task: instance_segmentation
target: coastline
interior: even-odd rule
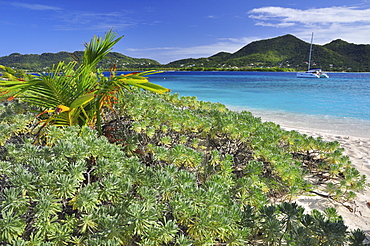
[[[231,107],[230,105],[229,109],[235,111],[246,110],[251,112],[254,116],[259,117],[264,121],[271,121],[280,125],[281,128],[289,131],[294,130],[300,133],[317,138],[319,137],[326,141],[338,141],[344,150],[344,154],[348,156],[353,166],[359,171],[361,175],[366,175],[368,184],[370,181],[370,121],[365,121],[350,119],[343,119],[328,117],[304,116],[300,119],[300,115],[286,113]],[[319,196],[312,196],[304,195],[297,197],[296,202],[305,208],[305,212],[309,212],[314,209],[321,211],[328,207],[335,207],[340,215],[342,216],[345,223],[349,230],[353,230],[358,228],[364,231],[370,242],[370,204],[370,187],[368,186],[363,192],[357,192],[357,196],[353,201],[344,205],[351,207],[353,211],[340,204]]]
[[[254,116],[262,119],[262,121],[270,121],[280,125],[283,128],[300,131],[308,131],[312,133],[318,132],[324,134],[336,135],[346,137],[350,136],[356,138],[356,137],[363,138],[370,138],[370,120],[364,120],[352,118],[337,117],[324,115],[310,115],[286,112],[284,111],[268,110],[256,109],[226,105],[231,110],[239,112],[243,110],[251,112]]]

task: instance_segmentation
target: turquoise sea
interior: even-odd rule
[[[338,134],[365,137],[370,137],[370,73],[328,73],[330,79],[313,79],[297,78],[296,73],[278,72],[165,72],[149,76],[150,81],[171,89],[172,93],[178,93],[182,96],[195,96],[200,100],[223,103],[233,110],[247,110],[264,120],[274,121],[287,127],[295,127],[309,129],[318,129]]]

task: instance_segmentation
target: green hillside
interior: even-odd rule
[[[234,53],[230,53],[222,52],[207,58],[193,59],[185,59],[172,62],[165,66],[172,67],[189,68],[193,67],[216,68],[241,68],[248,69],[265,67],[271,67],[288,68],[296,70],[306,70],[310,44],[299,39],[292,35],[285,35],[280,37],[252,42]],[[334,71],[370,71],[369,65],[370,63],[370,45],[361,45],[351,44],[341,40],[335,40],[328,44],[324,45],[313,45],[312,58],[312,66],[320,67],[325,70]]]
[[[303,41],[292,35],[289,34],[279,37],[251,42],[234,53],[220,52],[209,57],[199,58],[190,58],[173,61],[167,64],[161,64],[153,59],[134,58],[115,52],[110,53],[110,56],[98,65],[104,69],[109,69],[115,64],[119,70],[146,69],[176,69],[197,70],[238,69],[247,70],[277,68],[283,70],[306,70],[310,45],[308,42]],[[338,39],[324,45],[313,45],[312,58],[312,67],[319,67],[327,71],[347,71],[370,72],[370,45],[354,44]],[[82,51],[77,51],[73,53],[66,52],[35,54],[24,54],[14,53],[0,58],[0,64],[10,67],[35,71],[42,71],[54,64],[60,61],[67,61],[78,60],[82,55]]]
[[[324,45],[325,48],[329,49],[343,57],[344,61],[343,60],[344,65],[352,66],[355,69],[359,68],[359,70],[368,71],[370,71],[370,65],[369,61],[370,57],[370,45],[358,45],[354,44],[338,39],[339,40],[335,40],[328,44]],[[344,63],[346,60],[346,63],[348,59],[348,63],[348,64]],[[349,63],[350,61],[353,63]]]
[[[40,55],[36,54],[27,54],[23,55],[19,53],[13,53],[7,56],[0,57],[0,64],[5,66],[28,70],[37,71],[42,71],[52,66],[52,64],[56,64],[60,61],[64,61],[69,62],[75,60],[79,61],[83,56],[83,51],[78,51],[71,53],[62,51],[64,52],[52,53],[44,53]],[[143,68],[155,66],[159,66],[161,64],[153,59],[135,58],[129,57],[119,53],[115,52],[111,52],[108,57],[98,64],[102,69],[110,69],[114,63],[118,68],[122,69],[127,68]]]

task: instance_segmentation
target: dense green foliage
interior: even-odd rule
[[[333,41],[330,43],[325,45],[324,47],[331,50],[336,53],[342,55],[342,61],[338,60],[337,63],[347,67],[352,68],[352,70],[366,71],[370,71],[370,65],[369,61],[370,53],[370,45],[358,45],[346,42],[342,40],[338,39]]]
[[[286,35],[280,37],[252,42],[234,53],[221,52],[210,57],[197,59],[185,59],[172,62],[166,65],[169,67],[201,67],[208,68],[212,67],[225,69],[236,68],[247,70],[254,68],[267,67],[288,68],[296,70],[306,70],[310,44],[299,39],[291,35]],[[328,44],[324,45],[313,45],[312,62],[313,67],[320,67],[325,70],[330,71],[370,71],[369,65],[370,63],[370,45],[361,45],[351,44],[341,40],[335,40]]]
[[[238,113],[227,110],[224,105],[199,101],[192,97],[179,97],[175,95],[156,95],[140,91],[126,91],[124,100],[116,105],[116,114],[106,115],[104,130],[105,136],[98,136],[97,132],[87,127],[50,127],[41,145],[34,145],[33,125],[26,105],[15,102],[2,104],[0,108],[0,126],[9,138],[1,140],[0,157],[0,242],[4,245],[238,245],[352,245],[363,245],[364,235],[359,229],[350,233],[335,209],[329,208],[322,213],[315,210],[308,215],[301,206],[290,202],[298,192],[314,190],[319,193],[319,189],[303,178],[306,174],[319,179],[331,199],[340,202],[352,198],[353,192],[365,185],[362,177],[353,169],[337,143],[328,143],[292,132],[287,132],[270,122],[264,123],[247,112]],[[269,203],[271,199],[282,203]],[[12,125],[16,118],[18,125]]]
[[[53,64],[57,64],[58,62],[63,61],[66,63],[73,61],[80,62],[83,58],[83,51],[76,51],[72,53],[67,52],[49,53],[44,53],[40,55],[36,54],[27,54],[23,55],[19,53],[13,53],[7,56],[0,57],[0,64],[10,67],[14,67],[18,69],[23,69],[33,71],[47,71]],[[156,61],[151,59],[139,58],[134,58],[123,55],[117,52],[111,52],[109,56],[104,60],[99,63],[99,68],[108,70],[115,64],[121,69],[125,68],[129,69],[136,68],[144,68],[158,66],[161,64]]]

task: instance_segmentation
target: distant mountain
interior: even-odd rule
[[[37,71],[41,71],[46,69],[52,66],[52,64],[56,64],[60,61],[64,61],[69,62],[75,60],[83,60],[83,51],[77,51],[72,53],[65,52],[51,53],[44,53],[40,55],[36,54],[27,54],[23,55],[18,53],[13,53],[8,56],[0,57],[0,64],[5,66],[18,68],[19,69],[23,69]],[[102,69],[107,69],[111,68],[113,64],[116,64],[118,68],[144,68],[148,67],[161,66],[159,62],[151,59],[135,58],[129,57],[119,53],[115,52],[109,53],[108,58],[103,60],[99,65]]]
[[[344,65],[355,68],[357,67],[361,70],[368,71],[370,71],[370,45],[357,44],[349,43],[340,39],[337,39],[328,44],[324,45],[324,47],[329,49],[335,52],[343,57],[343,65]]]
[[[285,35],[280,37],[252,42],[234,53],[221,52],[207,58],[189,59],[183,59],[166,64],[166,67],[183,68],[192,68],[197,67],[212,68],[231,68],[236,67],[240,68],[253,67],[274,67],[291,68],[301,70],[307,69],[307,64],[310,44],[299,39],[292,35]],[[361,45],[351,44],[342,40],[335,40],[328,44],[324,45],[313,45],[312,60],[311,67],[320,67],[325,70],[352,71],[370,71],[370,45]]]
[[[149,68],[162,69],[187,69],[191,70],[198,69],[248,69],[276,67],[284,69],[287,68],[297,70],[306,70],[307,66],[310,44],[297,38],[290,34],[279,37],[251,42],[234,53],[220,52],[207,58],[191,58],[174,61],[164,65],[152,59],[132,58],[116,52],[111,52],[108,58],[98,65],[104,69],[110,69],[115,63],[118,69],[145,69]],[[370,45],[354,44],[338,39],[324,45],[313,45],[312,59],[311,63],[312,67],[319,67],[327,71],[362,71],[370,72]],[[0,57],[0,65],[35,71],[42,71],[53,64],[57,64],[60,61],[71,61],[75,59],[82,59],[83,55],[83,51],[77,51],[73,53],[63,52],[56,53],[30,54],[24,55],[17,53],[10,54],[9,56]]]

